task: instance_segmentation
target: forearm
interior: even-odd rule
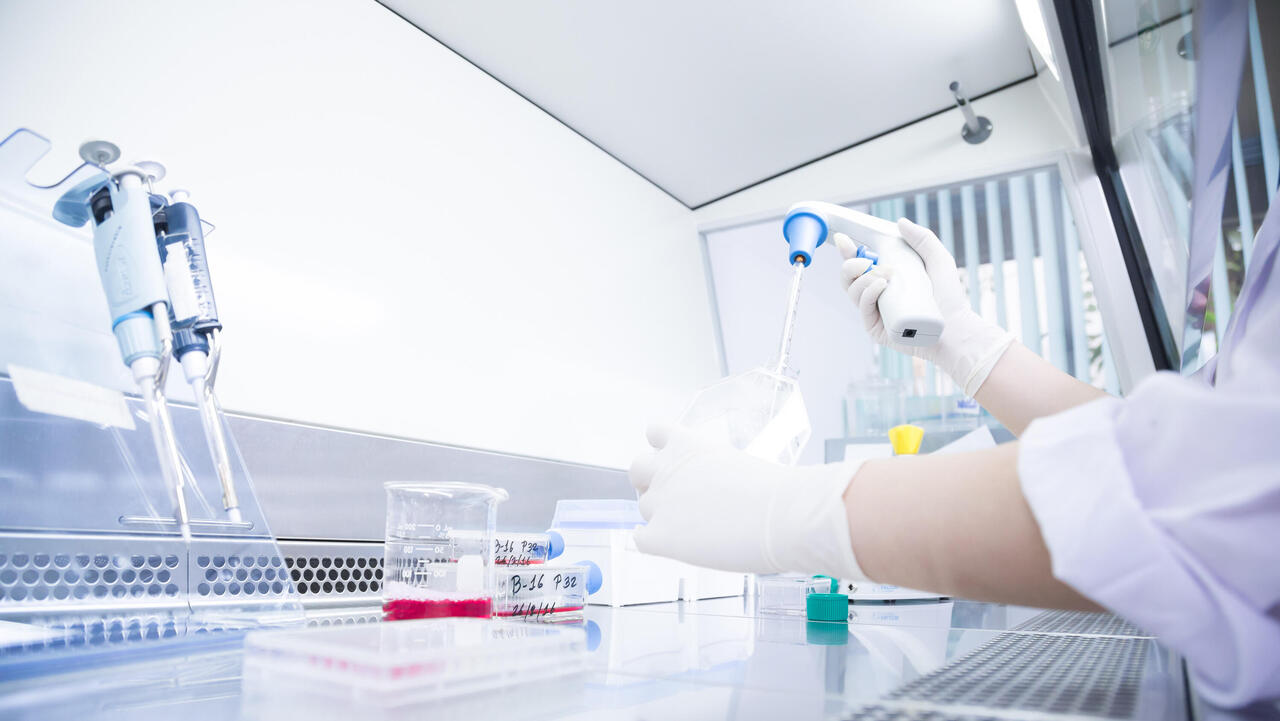
[[[1016,342],[1005,351],[975,395],[979,404],[989,412],[1016,436],[1020,435],[1033,420],[1060,412],[1105,396],[1106,393],[1063,372],[1021,344]]]
[[[984,451],[933,456],[901,457],[868,461],[860,467],[844,496],[853,550],[863,571],[873,580],[975,600],[1077,610],[1099,610],[1096,605],[1053,577],[1049,554],[1030,509],[1022,495],[1016,471],[1018,444],[1014,442]]]

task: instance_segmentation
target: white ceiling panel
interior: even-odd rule
[[[1035,74],[1012,0],[882,2],[870,0],[649,0],[641,2],[490,0],[383,0],[388,7],[533,102],[689,206],[697,206],[951,106],[948,84],[957,79],[973,97]]]

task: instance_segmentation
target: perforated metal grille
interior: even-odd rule
[[[195,557],[196,591],[200,596],[266,596],[284,594],[288,589],[288,574],[279,555],[231,555],[227,556],[202,554]]]
[[[1122,618],[1109,613],[1095,613],[1072,611],[1055,611],[1044,612],[1015,627],[1012,631],[1120,636],[1149,637],[1150,635]]]
[[[284,562],[271,539],[258,538],[197,537],[187,544],[176,536],[146,535],[108,537],[73,534],[61,535],[0,533],[0,614],[37,613],[74,613],[85,607],[118,612],[165,607],[185,607],[188,602],[215,605],[274,602],[294,597]]]
[[[114,614],[83,616],[70,615],[52,618],[30,619],[53,633],[50,637],[25,643],[0,647],[0,658],[22,654],[45,649],[52,650],[104,645],[113,643],[147,641],[172,638],[186,631],[186,625],[167,611],[137,614]]]
[[[281,546],[288,572],[303,599],[320,597],[356,601],[362,599],[376,599],[381,591],[383,556],[383,545],[374,543],[282,542]]]
[[[125,601],[176,597],[180,594],[181,573],[179,556],[175,554],[143,554],[71,553],[47,549],[37,541],[30,548],[19,544],[5,544],[4,552],[0,552],[0,602],[24,603],[107,600]]]
[[[300,558],[291,556],[286,558],[290,574],[297,585],[300,594],[331,594],[376,593],[380,592],[382,559],[327,557]]]
[[[998,709],[1014,709],[1121,719],[1132,718],[1135,712],[1146,661],[1154,643],[1151,639],[1004,633],[971,653],[889,694],[885,700],[921,701],[946,706],[974,706]]]
[[[321,627],[355,625],[378,623],[382,617],[381,610],[362,613],[308,618],[307,625],[311,627]]]
[[[877,704],[873,704],[860,708],[847,717],[851,721],[1002,721],[995,716],[980,715],[945,713],[932,709],[907,709]]]
[[[379,543],[307,542],[283,542],[278,545],[267,539],[196,538],[189,553],[179,539],[154,536],[114,537],[19,535],[0,536],[0,612],[37,608],[68,612],[83,604],[124,609],[184,604],[188,601],[212,604],[234,604],[272,602],[292,597],[295,588],[301,598],[339,602],[361,603],[378,599],[381,591],[383,548]]]

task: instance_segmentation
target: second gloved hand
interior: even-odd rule
[[[1013,339],[1012,334],[978,315],[971,307],[953,258],[933,232],[906,219],[898,220],[899,233],[921,258],[932,285],[935,301],[945,321],[945,328],[937,343],[930,346],[903,346],[892,342],[885,329],[878,307],[879,297],[893,280],[893,268],[870,267],[870,261],[854,257],[857,247],[847,235],[835,234],[834,242],[845,258],[841,274],[842,282],[850,298],[859,308],[865,328],[875,342],[900,352],[931,361],[961,387],[967,396],[973,397]]]
[[[640,493],[640,512],[649,523],[635,531],[635,544],[642,551],[716,569],[755,573],[797,572],[826,574],[842,578],[864,579],[852,551],[843,495],[858,467],[856,463],[793,467],[761,460],[722,443],[711,442],[683,429],[654,425],[648,433],[653,449],[637,458],[630,469],[630,480]]]

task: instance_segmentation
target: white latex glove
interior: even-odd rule
[[[640,493],[640,513],[649,523],[635,531],[635,544],[642,551],[716,569],[754,573],[801,572],[864,580],[852,550],[843,495],[858,467],[858,462],[817,466],[793,467],[761,460],[725,444],[713,442],[684,429],[657,425],[649,427],[648,438],[654,449],[639,456],[630,468],[630,480]]]
[[[893,268],[872,266],[869,260],[854,257],[858,246],[846,235],[835,233],[832,239],[845,259],[841,272],[842,283],[852,301],[859,307],[866,330],[874,341],[891,349],[932,362],[961,388],[966,396],[973,397],[1014,338],[1011,333],[984,319],[972,310],[954,259],[933,232],[906,219],[900,219],[897,224],[900,234],[922,259],[933,288],[934,299],[946,324],[937,343],[930,346],[906,346],[891,342],[882,320],[877,303],[880,296],[893,278]]]

